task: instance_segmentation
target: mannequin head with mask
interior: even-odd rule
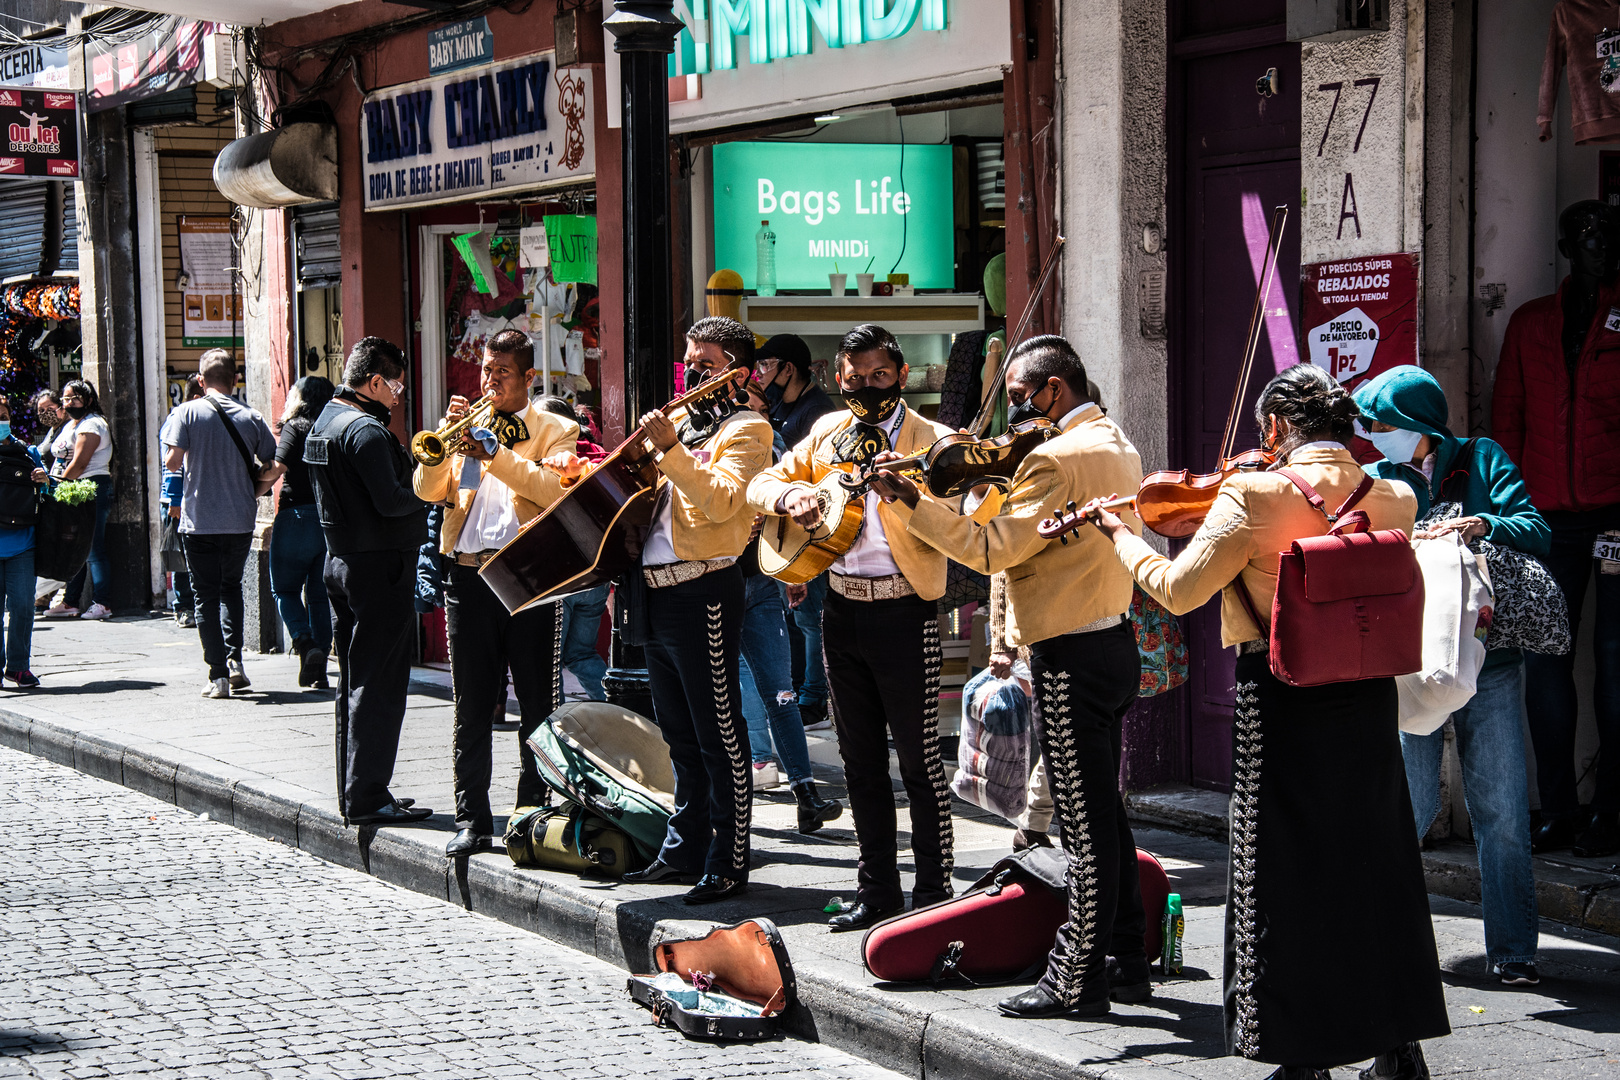
[[[1039,335],[1020,343],[1011,354],[1006,384],[1009,404],[1008,421],[1010,425],[1041,418],[1048,419],[1056,423],[1075,409],[1091,401],[1085,369],[1075,350],[1067,340],[1057,335]]]
[[[844,403],[858,422],[878,426],[888,421],[900,404],[909,369],[900,346],[892,333],[877,324],[862,324],[851,329],[842,339],[837,353],[838,379]]]
[[[1612,281],[1620,264],[1620,225],[1616,222],[1612,208],[1605,203],[1594,200],[1583,200],[1570,205],[1560,214],[1558,250],[1570,261],[1571,277],[1577,285],[1589,283],[1593,286]]]
[[[753,333],[743,324],[734,319],[723,316],[710,316],[696,321],[685,334],[686,348],[683,360],[685,367],[684,389],[689,390],[730,367],[735,360],[752,367],[754,361],[755,341]]]
[[[344,366],[344,387],[338,391],[337,398],[372,415],[386,426],[389,422],[392,408],[402,402],[404,390],[404,360],[399,348],[381,337],[369,336],[361,339],[353,346]]]

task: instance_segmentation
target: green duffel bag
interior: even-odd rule
[[[516,865],[618,877],[645,864],[628,835],[572,802],[564,801],[559,805],[535,808],[510,820],[503,838],[508,855]]]
[[[640,857],[650,862],[663,846],[674,807],[674,779],[668,748],[655,724],[638,714],[604,702],[582,702],[566,705],[544,720],[527,741],[536,756],[540,775],[549,788],[630,837]]]

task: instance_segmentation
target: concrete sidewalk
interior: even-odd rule
[[[252,690],[227,702],[201,698],[203,675],[196,635],[165,620],[123,619],[105,623],[37,623],[33,669],[45,681],[41,691],[0,695],[0,742],[165,799],[339,863],[538,933],[630,969],[646,969],[655,940],[761,914],[782,926],[795,967],[802,1006],[788,1020],[794,1034],[852,1051],[901,1073],[921,1077],[1263,1077],[1269,1068],[1221,1056],[1220,970],[1226,849],[1217,839],[1150,827],[1138,828],[1138,843],[1161,857],[1187,903],[1187,975],[1158,983],[1154,999],[1142,1006],[1117,1006],[1109,1019],[1020,1022],[998,1016],[993,1003],[1008,991],[887,988],[875,984],[859,964],[860,935],[828,934],[821,909],[832,896],[853,894],[854,849],[848,814],[811,838],[797,834],[791,798],[775,792],[756,800],[754,845],[766,862],[753,872],[751,893],[732,902],[696,910],[679,902],[679,891],[514,868],[502,853],[449,862],[441,852],[450,832],[449,705],[441,674],[423,671],[414,682],[393,789],[439,811],[419,828],[344,829],[335,810],[331,695],[297,689],[295,661],[283,656],[248,656]],[[1612,937],[1543,921],[1541,987],[1530,990],[1502,988],[1487,977],[1477,907],[1438,897],[1432,904],[1454,1034],[1426,1048],[1435,1076],[1596,1077],[1620,1072],[1620,954]],[[957,801],[956,880],[963,887],[1009,850],[1009,827]],[[515,734],[496,735],[506,766],[492,794],[497,809],[511,803],[516,773]],[[1334,954],[1332,926],[1323,926],[1322,978],[1359,959]],[[837,769],[818,764],[818,774],[841,796]],[[823,743],[814,756],[827,762],[831,746]]]

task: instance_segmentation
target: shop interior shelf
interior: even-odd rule
[[[851,326],[864,322],[877,322],[900,334],[959,333],[984,329],[984,298],[976,294],[923,294],[906,297],[805,295],[747,296],[742,301],[741,319],[757,334],[795,333],[802,335],[844,334]]]

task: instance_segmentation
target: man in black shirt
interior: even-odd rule
[[[391,408],[402,400],[404,364],[399,348],[378,337],[365,337],[355,344],[345,364],[344,384],[320,414],[306,440],[304,454],[328,551],[325,581],[336,616],[335,645],[340,674],[336,698],[338,786],[340,809],[348,825],[395,824],[426,819],[432,811],[394,798],[389,789],[405,711],[415,621],[413,591],[416,553],[427,537],[427,505],[411,490],[412,460],[387,426]]]

